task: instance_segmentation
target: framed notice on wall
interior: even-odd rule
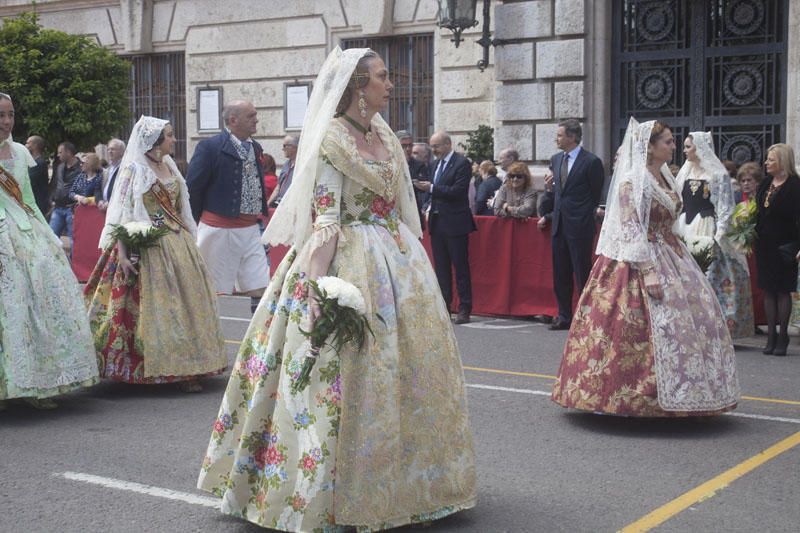
[[[305,82],[303,83],[289,83],[285,84],[285,90],[284,121],[286,130],[301,130],[311,91],[311,82]]]
[[[200,133],[209,132],[220,132],[222,129],[222,87],[203,87],[198,89],[197,98],[197,110],[198,130]]]

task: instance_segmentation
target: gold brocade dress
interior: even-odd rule
[[[276,271],[245,336],[214,426],[198,486],[222,497],[222,511],[266,527],[286,531],[338,531],[354,526],[361,531],[378,530],[439,518],[476,504],[474,459],[461,362],[451,322],[430,263],[422,245],[399,217],[396,196],[405,175],[401,148],[387,127],[377,131],[386,146],[397,146],[391,161],[364,161],[344,127],[334,120],[322,144],[320,168],[315,187],[315,233],[300,250],[292,248]],[[297,328],[307,326],[306,271],[311,250],[335,234],[339,238],[329,273],[357,286],[365,298],[369,323],[374,333],[360,350],[345,345],[340,356],[326,346],[312,371],[310,384],[300,393],[292,393],[308,343]]]
[[[146,192],[142,198],[154,226],[168,226],[172,231],[159,239],[158,244],[142,250],[135,284],[126,284],[118,264],[115,243],[105,249],[84,290],[101,376],[109,379],[131,383],[165,383],[222,373],[227,363],[223,337],[219,323],[214,291],[208,272],[191,234],[167,216],[152,192]],[[180,210],[178,177],[162,183],[176,211]]]

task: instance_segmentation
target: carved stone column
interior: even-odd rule
[[[135,53],[148,53],[152,51],[153,7],[153,0],[120,0],[120,7],[122,20],[124,44],[126,52]]]

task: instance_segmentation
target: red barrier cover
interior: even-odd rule
[[[101,255],[101,251],[98,247],[101,232],[105,222],[105,212],[99,211],[95,205],[77,205],[74,210],[73,221],[73,236],[72,269],[79,281],[84,282],[88,279]]]

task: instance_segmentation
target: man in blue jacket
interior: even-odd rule
[[[257,132],[257,112],[252,102],[236,99],[223,107],[223,120],[226,126],[223,132],[198,144],[189,165],[187,179],[192,215],[198,223],[198,247],[207,264],[216,285],[217,292],[223,294],[242,294],[251,296],[251,307],[253,312],[269,280],[269,262],[261,242],[258,221],[259,214],[267,214],[262,168],[260,162],[263,149],[251,136]]]
[[[573,278],[577,285],[578,293],[582,292],[590,274],[596,222],[595,217],[604,181],[604,172],[601,160],[595,155],[581,147],[582,129],[578,119],[566,119],[558,125],[556,142],[560,151],[551,158],[550,173],[546,178],[546,192],[538,225],[541,230],[552,222],[552,256],[554,289],[558,305],[558,316],[548,329],[555,330],[569,330],[572,318]]]

